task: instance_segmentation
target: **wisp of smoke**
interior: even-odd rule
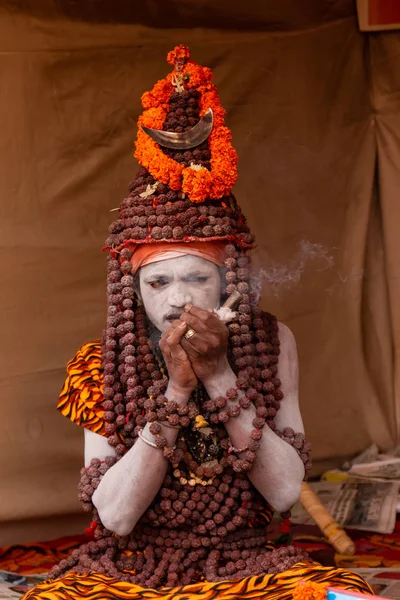
[[[295,257],[286,265],[281,265],[272,261],[265,267],[254,273],[251,284],[253,292],[256,292],[258,300],[261,295],[262,289],[264,285],[268,287],[268,291],[277,297],[282,289],[289,289],[298,283],[307,265],[311,263],[317,263],[319,271],[333,268],[334,260],[333,256],[329,254],[327,249],[320,244],[314,244],[306,240],[302,240],[299,244],[299,250]]]

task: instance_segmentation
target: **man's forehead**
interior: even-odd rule
[[[150,275],[156,275],[185,274],[194,271],[200,272],[211,271],[215,270],[215,266],[209,261],[200,257],[191,255],[182,255],[184,256],[175,257],[155,262],[145,266],[140,269],[141,273],[146,276]]]

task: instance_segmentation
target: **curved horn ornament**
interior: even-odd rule
[[[199,122],[189,130],[181,133],[169,132],[142,126],[142,130],[152,139],[161,146],[171,149],[184,150],[198,146],[206,140],[212,131],[213,125],[213,113],[210,107]]]

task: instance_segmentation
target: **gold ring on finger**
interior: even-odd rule
[[[193,329],[189,328],[184,335],[184,337],[188,340],[194,336],[196,335],[196,333]]]

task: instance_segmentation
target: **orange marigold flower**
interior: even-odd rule
[[[138,126],[143,125],[152,128],[161,130],[165,121],[167,113],[162,106],[157,106],[159,107],[154,107],[147,110],[142,113],[138,120]]]
[[[182,190],[185,194],[187,194],[192,202],[202,202],[209,197],[212,183],[212,175],[207,169],[203,168],[199,170],[196,170],[188,166],[187,168],[183,169]]]
[[[326,589],[328,586],[328,584],[316,583],[311,581],[298,584],[293,594],[293,600],[326,600]]]
[[[181,190],[182,184],[182,176],[183,166],[177,163],[178,167],[179,168],[172,169],[170,173],[169,184],[172,190],[178,191]]]
[[[173,50],[168,53],[167,58],[167,62],[173,66],[175,66],[175,63],[179,60],[181,61],[185,61],[189,60],[190,56],[190,52],[188,48],[186,46],[182,45],[177,45]]]
[[[211,70],[207,67],[200,66],[193,62],[188,62],[185,66],[183,73],[184,77],[187,76],[188,80],[188,86],[197,88],[200,86],[205,86],[211,82],[213,78],[213,74]]]
[[[162,79],[157,82],[154,86],[152,90],[143,94],[141,100],[142,106],[146,109],[159,106],[161,104],[167,104],[172,93],[174,89],[171,83],[168,79]]]
[[[224,125],[224,117],[226,113],[225,109],[222,106],[216,89],[214,85],[211,85],[206,88],[202,86],[198,89],[202,93],[200,100],[201,116],[205,113],[208,108],[212,108],[214,115],[214,127],[218,127]]]

